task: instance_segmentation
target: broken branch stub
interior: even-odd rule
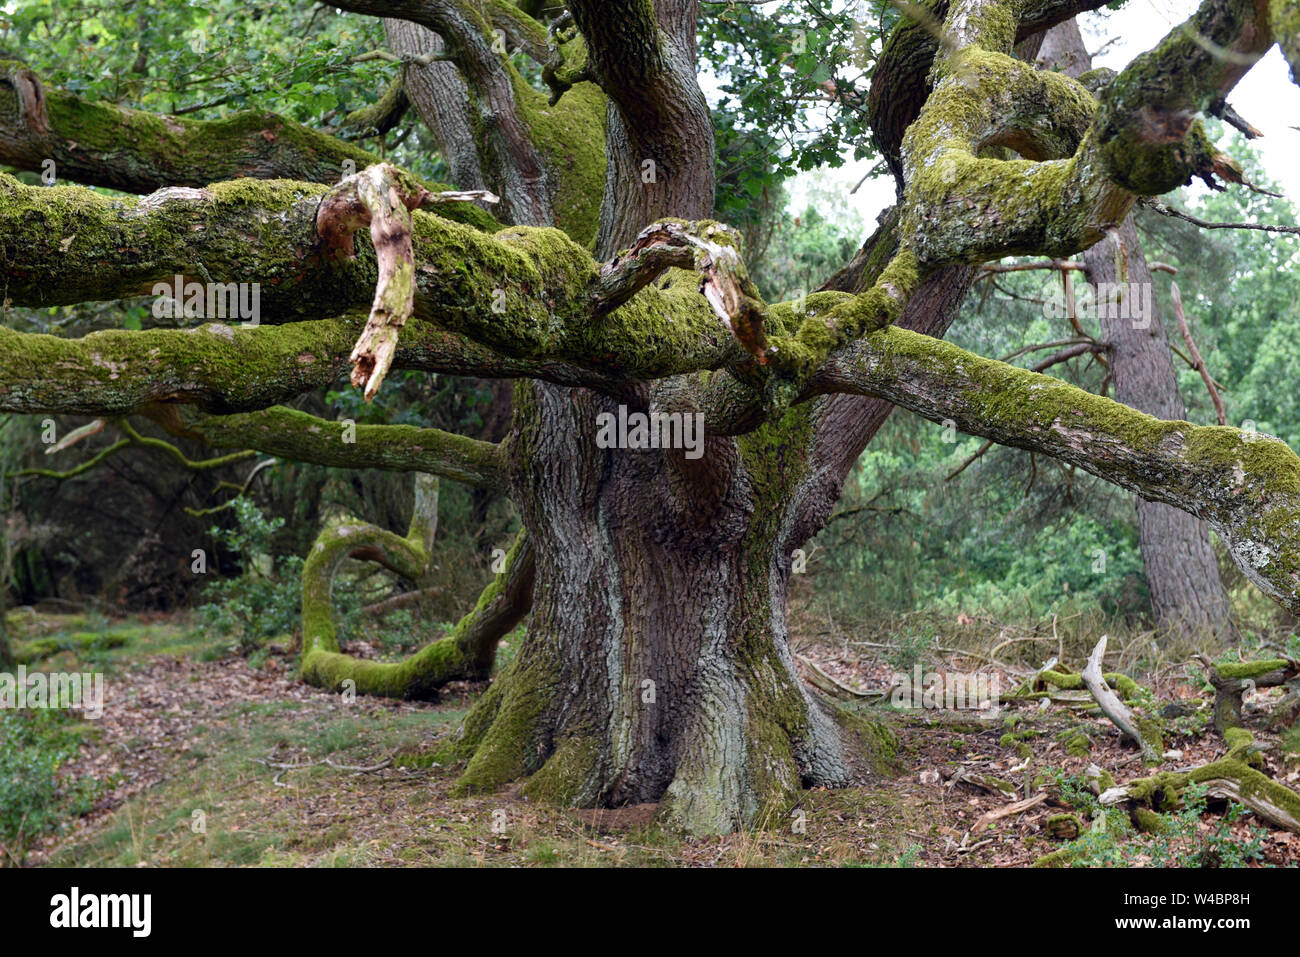
[[[762,365],[769,363],[768,346],[764,329],[765,309],[749,278],[737,249],[739,237],[731,228],[719,223],[665,221],[652,224],[642,230],[628,250],[602,267],[599,279],[591,291],[596,314],[608,313],[624,303],[669,268],[692,268],[701,274],[700,290],[715,314],[736,340]]]
[[[494,203],[498,198],[486,191],[460,191],[444,194],[432,193],[409,175],[391,164],[377,164],[346,178],[322,200],[316,217],[317,232],[327,250],[336,256],[349,258],[355,255],[354,232],[368,224],[379,267],[375,295],[367,322],[350,356],[352,385],[364,389],[364,400],[371,401],[383,382],[395,355],[401,328],[413,312],[415,287],[411,210],[436,203],[479,199]]]

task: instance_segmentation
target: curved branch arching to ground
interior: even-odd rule
[[[534,571],[533,554],[525,533],[521,532],[506,558],[504,569],[483,592],[474,609],[460,620],[450,634],[430,644],[401,662],[387,663],[358,659],[340,652],[333,615],[332,586],[339,567],[349,556],[374,561],[415,583],[430,575],[430,549],[437,525],[438,479],[420,472],[416,477],[415,505],[408,535],[404,538],[370,524],[348,524],[323,530],[312,549],[302,571],[302,615],[303,649],[300,671],[303,680],[318,687],[338,691],[350,680],[357,693],[409,699],[434,698],[441,687],[453,680],[483,680],[490,674],[499,640],[520,622],[531,606]]]

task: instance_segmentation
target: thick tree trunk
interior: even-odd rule
[[[1111,347],[1110,362],[1116,400],[1162,420],[1183,420],[1186,413],[1160,311],[1155,299],[1152,279],[1131,214],[1126,217],[1117,233],[1082,253],[1088,283],[1110,289],[1123,282],[1143,291],[1142,298],[1124,308],[1099,310],[1102,338]],[[1231,636],[1230,606],[1205,524],[1195,516],[1170,506],[1137,498],[1140,546],[1157,626],[1184,635],[1210,634],[1216,637]],[[1091,59],[1073,19],[1047,30],[1038,58],[1075,78],[1091,69]],[[1119,275],[1126,260],[1127,276]]]
[[[710,438],[703,458],[688,460],[682,451],[601,450],[591,440],[597,414],[618,411],[611,400],[536,382],[521,386],[513,484],[538,561],[532,621],[519,655],[468,718],[458,749],[470,759],[459,787],[481,791],[530,774],[524,794],[584,806],[617,806],[660,801],[664,821],[693,833],[725,832],[785,811],[799,786],[843,785],[864,776],[884,743],[878,731],[813,698],[797,678],[787,639],[785,597],[793,549],[807,536],[807,504],[827,491],[807,465],[811,408],[789,415],[783,424],[739,439]]]
[[[598,414],[619,412],[613,400],[536,381],[519,386],[512,454],[514,495],[537,555],[537,585],[525,647],[468,718],[457,749],[470,759],[460,785],[465,790],[490,789],[527,775],[526,794],[586,807],[660,803],[663,821],[694,833],[726,832],[784,810],[801,784],[843,785],[865,774],[880,734],[812,698],[797,678],[786,635],[785,600],[792,551],[812,533],[798,486],[809,474],[812,404],[779,425],[740,439],[711,438],[702,457],[686,458],[686,450],[602,449],[595,442]],[[712,119],[696,80],[694,0],[658,0],[652,11],[634,4],[614,12],[577,2],[570,9],[591,44],[594,72],[609,96],[606,187],[596,248],[602,258],[625,246],[648,224],[665,216],[703,219],[713,207],[714,165]],[[644,393],[640,412],[659,407],[654,391]],[[824,497],[829,491],[819,475],[808,491]]]

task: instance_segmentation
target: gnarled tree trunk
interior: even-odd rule
[[[873,730],[812,697],[797,679],[787,638],[785,597],[793,550],[808,537],[812,517],[827,511],[834,497],[806,464],[812,438],[810,408],[791,413],[784,422],[739,438],[710,438],[702,458],[688,460],[682,451],[598,450],[591,441],[596,414],[617,411],[610,400],[537,382],[522,387],[513,485],[538,556],[538,580],[529,631],[516,659],[469,718],[459,747],[471,759],[459,786],[466,790],[488,789],[529,774],[524,792],[590,807],[664,801],[664,818],[695,833],[727,831],[784,809],[799,785],[843,785],[863,775],[879,742]]]

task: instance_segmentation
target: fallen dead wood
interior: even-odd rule
[[[1273,721],[1274,725],[1289,726],[1294,723],[1300,710],[1300,663],[1290,658],[1281,658],[1231,663],[1214,663],[1207,656],[1198,654],[1193,657],[1204,669],[1215,691],[1214,724],[1217,731],[1223,735],[1229,728],[1242,726],[1243,694],[1264,687],[1286,686],[1289,692],[1281,707],[1274,713]]]
[[[1104,808],[1134,801],[1161,810],[1181,804],[1181,793],[1190,784],[1203,785],[1209,795],[1237,802],[1274,826],[1300,834],[1300,795],[1251,767],[1239,757],[1250,743],[1243,740],[1227,756],[1214,762],[1184,771],[1163,772],[1110,788],[1099,796],[1098,801]]]
[[[1101,670],[1101,663],[1104,656],[1108,639],[1106,635],[1102,635],[1090,656],[1081,674],[1084,684],[1095,699],[1103,712],[1121,731],[1137,742],[1142,752],[1144,764],[1158,764],[1162,761],[1163,747],[1159,726],[1153,719],[1136,717],[1108,686]]]
[[[947,786],[952,787],[961,784],[967,784],[984,791],[1006,797],[1014,796],[1019,789],[1013,783],[996,777],[966,768],[959,768],[949,781]]]
[[[808,683],[834,697],[849,700],[887,700],[894,687],[883,690],[860,691],[844,684],[828,674],[811,660],[802,655],[796,655],[797,659],[806,669]]]
[[[976,833],[999,820],[1020,814],[1042,803],[1048,799],[1048,792],[1040,791],[1039,793],[1031,797],[987,812],[979,818],[971,829],[971,833]]]

